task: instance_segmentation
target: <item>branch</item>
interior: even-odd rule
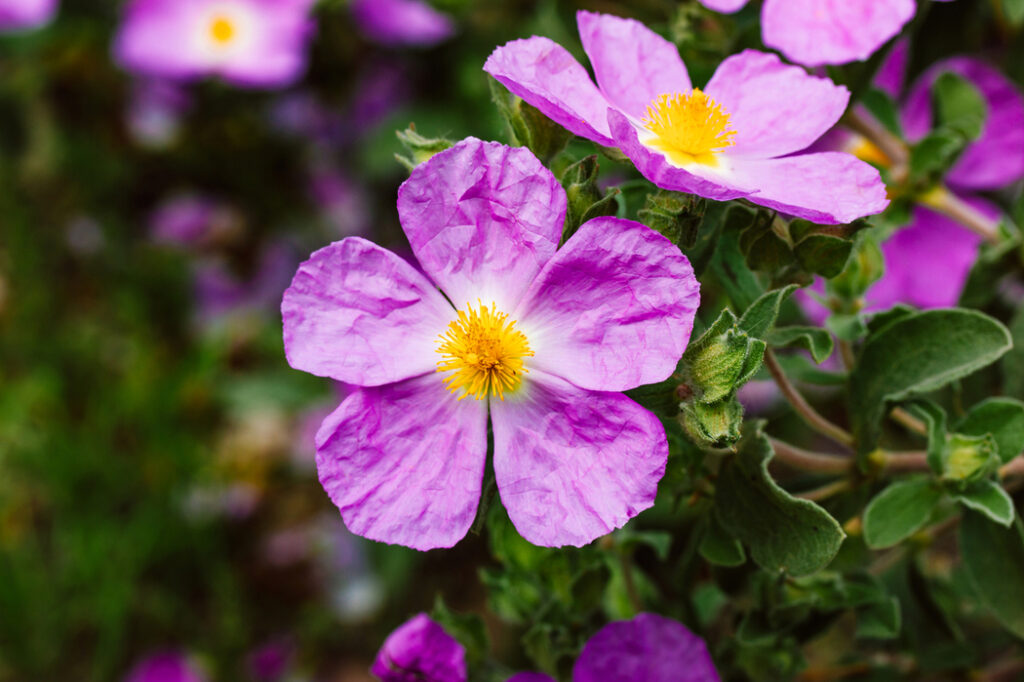
[[[890,413],[890,417],[895,421],[899,423],[909,430],[924,436],[928,436],[928,431],[924,422],[910,414],[908,411],[900,407],[895,407]]]
[[[973,231],[990,243],[997,244],[1001,241],[998,223],[993,221],[956,195],[944,187],[940,186],[918,197],[921,203],[955,221]]]
[[[768,436],[770,442],[775,453],[775,459],[795,468],[803,470],[824,473],[844,474],[853,469],[855,463],[853,459],[808,451]]]
[[[1007,477],[1024,475],[1024,454],[1021,454],[1000,468],[999,472],[1000,478],[1007,478]]]
[[[765,354],[765,364],[783,394],[791,404],[809,425],[820,433],[841,444],[848,447],[854,445],[854,438],[850,433],[826,419],[815,410],[801,395],[785,375],[772,350],[768,349]]]
[[[850,480],[844,478],[832,482],[811,490],[794,494],[795,497],[816,502],[821,501],[840,493],[850,488]]]

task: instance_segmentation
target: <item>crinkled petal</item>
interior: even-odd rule
[[[422,550],[453,546],[465,535],[473,521],[479,500],[487,447],[486,436],[487,402],[469,399],[458,401],[445,387],[440,376],[433,374],[383,386],[356,390],[323,423],[317,435],[317,465],[320,482],[352,532],[367,538]]]
[[[398,256],[361,238],[351,237],[318,250],[298,270],[281,303],[286,357],[293,368],[357,385],[379,385],[435,371],[439,357],[436,351],[438,336],[443,333],[454,314],[451,307],[429,281]]]
[[[398,210],[403,228],[424,271],[440,286],[457,308],[479,300],[496,303],[501,311],[512,311],[543,265],[553,256],[559,242],[566,209],[566,194],[556,178],[527,150],[469,138],[417,167],[398,191]]]
[[[712,10],[723,13],[733,13],[741,9],[747,4],[748,0],[699,0],[704,6]]]
[[[634,221],[611,218],[598,218],[585,223],[544,268],[514,316],[535,353],[528,365],[590,390],[619,391],[666,379],[674,370],[688,342],[699,301],[699,285],[687,258],[665,237]]]
[[[664,474],[668,451],[665,432],[657,417],[620,393],[586,391],[539,371],[532,371],[517,392],[500,401],[490,401],[494,440],[494,471],[501,498],[513,524],[525,539],[539,546],[581,546],[621,526],[654,503],[658,482]]]
[[[563,47],[545,37],[534,36],[530,38],[512,41],[495,49],[486,61],[484,69],[512,92],[573,133],[605,146],[613,145],[607,122],[606,111],[610,105],[591,79],[585,68]]]
[[[640,141],[637,129],[624,115],[615,110],[608,110],[609,122],[619,148],[631,160],[642,175],[657,186],[666,189],[694,194],[707,198],[722,201],[750,196],[750,190],[736,183],[729,183],[724,176],[716,177],[716,171],[694,164],[684,169],[673,164],[662,152],[651,149]]]
[[[772,158],[804,149],[831,128],[843,114],[849,99],[849,91],[827,79],[810,75],[800,67],[783,64],[777,55],[749,50],[723,60],[708,84],[705,92],[729,114],[732,129],[736,132],[733,146],[728,148],[729,155],[735,157]]]
[[[719,682],[719,678],[703,640],[676,621],[651,613],[641,613],[631,620],[610,623],[597,632],[585,645],[573,669],[573,682]]]
[[[577,20],[582,43],[594,69],[598,85],[603,93],[614,106],[637,118],[644,115],[649,104],[661,94],[688,93],[692,86],[684,64],[675,45],[654,32],[638,21],[607,14],[578,11]]]
[[[849,154],[838,152],[822,152],[765,160],[737,160],[734,171],[736,181],[757,190],[748,197],[751,202],[821,224],[844,224],[865,216],[880,213],[888,204],[885,187],[877,169]]]
[[[464,647],[424,613],[420,613],[409,620],[389,635],[378,653],[370,671],[384,682],[464,682],[468,679]]]
[[[915,10],[914,0],[765,0],[762,12],[762,35],[765,46],[780,50],[790,61],[810,66],[845,63],[865,60],[887,41],[897,35],[904,25],[913,17]]]
[[[950,184],[963,189],[994,189],[1003,187],[1024,176],[1024,97],[1014,84],[996,69],[976,59],[960,57],[946,60],[935,65],[922,75],[911,89],[902,113],[907,138],[914,142],[924,136],[932,128],[931,91],[935,81],[943,72],[953,72],[963,77],[979,89],[987,104],[987,115],[981,136],[967,147],[946,177]]]

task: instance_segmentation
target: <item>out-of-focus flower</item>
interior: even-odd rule
[[[242,313],[265,312],[275,307],[287,285],[296,260],[293,249],[285,243],[273,243],[266,247],[261,254],[255,270],[249,278],[241,278],[219,259],[204,260],[197,264],[194,279],[196,305],[200,322],[207,323],[230,313]]]
[[[584,646],[573,668],[572,682],[719,682],[719,677],[704,642],[677,621],[650,613],[641,613],[631,620],[613,622],[600,629]],[[396,630],[386,641],[372,670],[385,682],[409,682],[426,679],[442,682],[463,682],[466,678],[463,647],[424,614],[420,614]],[[555,682],[549,676],[537,673],[523,672],[512,676],[507,682]]]
[[[311,92],[301,91],[288,93],[274,100],[269,110],[268,116],[270,125],[279,132],[308,140],[320,145],[329,145],[337,142],[341,136],[345,125],[341,115],[324,104]]]
[[[295,647],[294,643],[289,637],[277,637],[266,642],[248,654],[246,658],[247,667],[251,678],[259,682],[275,682],[282,679],[288,673],[294,653]]]
[[[865,60],[890,39],[894,37],[913,16],[916,8],[914,0],[764,0],[761,17],[764,45],[779,50],[791,61],[809,66],[844,63]],[[747,0],[699,0],[703,5],[718,12],[729,13],[737,11],[747,4]]]
[[[242,220],[237,211],[220,201],[208,196],[192,193],[174,195],[162,202],[152,213],[149,220],[150,236],[155,243],[194,247],[229,241],[241,231]]]
[[[181,652],[169,651],[153,655],[139,662],[125,678],[125,682],[205,682],[205,678]]]
[[[56,14],[58,7],[58,0],[0,0],[0,32],[36,29],[44,26],[50,23]]]
[[[776,55],[747,50],[724,60],[703,91],[692,87],[687,71],[674,45],[634,20],[582,11],[577,14],[581,38],[597,77],[597,88],[583,67],[563,48],[543,36],[514,41],[494,50],[483,68],[519,96],[574,133],[606,146],[618,146],[648,180],[661,187],[723,201],[740,198],[818,223],[843,223],[884,210],[888,203],[878,171],[852,155],[836,152],[798,154],[835,124],[845,110],[850,92],[826,79],[812,76],[799,67],[782,64]]]
[[[466,682],[467,676],[464,647],[425,614],[420,613],[395,630],[385,641],[372,666],[371,672],[383,682],[418,682],[424,680],[435,682]]]
[[[341,237],[365,234],[369,228],[369,209],[363,188],[335,167],[325,163],[318,163],[313,165],[310,171],[309,186],[310,195],[334,235]]]
[[[127,127],[134,140],[141,145],[153,148],[164,148],[174,143],[180,134],[181,120],[191,103],[191,99],[187,91],[177,83],[160,79],[143,79],[133,85],[131,97],[126,114]]]
[[[410,77],[405,64],[392,60],[379,60],[370,65],[359,75],[354,93],[346,112],[346,128],[348,135],[354,139],[372,129],[377,127],[409,100],[411,89]]]
[[[430,47],[445,41],[453,35],[455,30],[454,24],[449,16],[438,11],[422,0],[352,0],[350,8],[354,19],[361,32],[369,39],[384,46],[395,47]]]
[[[190,80],[208,76],[217,76],[242,87],[269,88],[284,87],[296,81],[305,71],[307,45],[315,27],[309,13],[314,0],[133,0],[127,5],[114,45],[115,59],[127,70],[149,76],[180,80]]]
[[[321,482],[353,533],[422,550],[453,545],[465,535],[477,511],[486,456],[488,411],[493,425],[495,474],[500,495],[514,525],[525,538],[538,545],[583,545],[621,525],[652,504],[666,463],[667,445],[659,419],[619,392],[669,376],[689,341],[700,289],[686,258],[662,236],[635,222],[611,218],[591,219],[558,251],[567,198],[556,178],[528,151],[470,138],[418,166],[399,190],[398,209],[405,233],[428,279],[396,255],[360,238],[349,238],[321,249],[300,267],[282,303],[286,355],[292,367],[359,386],[323,424],[317,435],[317,463]]]

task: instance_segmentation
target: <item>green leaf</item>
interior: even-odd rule
[[[568,202],[562,237],[563,243],[571,237],[583,223],[595,217],[615,215],[617,211],[617,197],[620,193],[618,189],[612,189],[603,194],[597,185],[598,167],[597,155],[591,155],[572,164],[563,171],[560,181],[566,192]]]
[[[1007,394],[1024,400],[1024,305],[1020,305],[1010,322],[1009,329],[1013,339],[1014,348],[1003,358],[1001,365],[1004,380],[1004,389]]]
[[[738,309],[745,310],[762,294],[762,288],[757,278],[747,265],[739,245],[740,234],[754,222],[758,213],[738,204],[731,204],[721,220],[722,230],[711,261],[710,268],[734,306]]]
[[[1018,28],[1024,24],[1024,0],[1003,0],[1003,9],[1007,20],[1013,27]]]
[[[944,129],[938,129],[932,131],[914,145],[911,151],[909,167],[911,178],[922,183],[929,184],[939,179],[953,164],[963,150],[967,143],[966,138],[955,132]]]
[[[927,460],[930,468],[937,474],[941,474],[944,467],[944,455],[946,447],[947,427],[947,416],[945,410],[930,400],[919,399],[906,406],[909,411],[924,422],[927,428],[928,445],[927,450]]]
[[[960,546],[962,559],[968,575],[981,601],[1006,628],[1020,638],[1024,639],[1024,528],[1019,517],[1010,528],[1004,528],[992,522],[983,514],[965,510],[960,529]]]
[[[742,565],[746,560],[742,544],[735,538],[728,534],[713,515],[698,548],[700,555],[710,563],[721,566],[734,567]]]
[[[899,108],[891,96],[885,91],[875,88],[871,88],[862,95],[861,102],[875,118],[879,122],[891,133],[899,138],[903,137]]]
[[[856,638],[893,639],[900,635],[901,623],[901,613],[899,601],[896,597],[890,597],[882,601],[871,604],[857,611],[857,625],[855,633]]]
[[[796,346],[809,351],[815,363],[819,364],[829,357],[833,350],[834,343],[832,335],[826,330],[818,327],[804,326],[789,326],[771,329],[766,340],[771,347],[783,347]]]
[[[471,663],[481,661],[487,656],[489,649],[489,640],[486,627],[482,619],[479,615],[471,613],[461,614],[450,610],[440,595],[435,598],[434,608],[431,613],[431,618],[439,624],[446,632],[457,640],[466,648],[467,657]]]
[[[990,479],[983,479],[975,482],[966,489],[954,496],[960,503],[967,507],[983,514],[993,521],[1007,527],[1013,523],[1015,512],[1012,499],[1002,486]]]
[[[743,314],[738,322],[738,327],[753,337],[764,339],[769,331],[773,326],[779,314],[782,303],[799,287],[795,283],[784,287],[767,292],[756,300]]]
[[[956,431],[964,434],[981,436],[987,434],[991,434],[996,444],[1000,460],[1004,463],[1009,462],[1024,451],[1024,403],[1011,398],[995,397],[983,401],[975,405],[971,409],[956,426]]]
[[[672,541],[672,535],[664,531],[638,531],[627,527],[616,531],[614,535],[617,545],[624,550],[632,551],[641,546],[649,547],[660,561],[665,561],[668,556]]]
[[[837,337],[842,340],[853,342],[858,340],[868,333],[868,328],[865,323],[862,315],[858,313],[850,314],[835,313],[829,316],[825,322],[825,327]]]
[[[944,72],[935,80],[932,91],[933,103],[936,122],[936,127],[944,127],[963,135],[966,140],[975,140],[980,136],[987,114],[987,106],[984,98],[976,87],[960,75],[950,72]]]
[[[680,419],[684,430],[689,438],[699,445],[711,447],[725,447],[739,439],[743,413],[742,406],[734,395],[715,402],[709,403],[693,400],[682,403]]]
[[[715,514],[725,530],[748,546],[755,562],[766,570],[774,572],[786,571],[794,576],[808,575],[826,567],[838,551],[845,536],[838,522],[819,506],[811,501],[795,498],[775,483],[768,473],[767,465],[774,453],[768,440],[760,431],[760,423],[745,424],[744,436],[735,455],[724,462],[716,485]]]
[[[755,271],[775,272],[795,263],[795,257],[789,244],[780,233],[786,230],[785,222],[769,213],[762,212],[754,223],[741,235],[739,244],[748,266]]]
[[[849,398],[854,431],[859,451],[863,454],[874,450],[880,431],[880,422],[890,403],[934,390],[994,362],[1011,348],[1011,340],[1007,330],[1000,322],[979,312],[960,309],[938,309],[904,316],[869,337],[851,374]]]
[[[409,152],[409,156],[395,155],[396,160],[404,166],[411,172],[416,166],[428,160],[434,155],[453,146],[455,142],[442,138],[427,138],[416,132],[415,127],[411,124],[406,130],[396,131],[396,135],[405,149]]]
[[[942,490],[927,478],[914,478],[893,483],[871,500],[864,512],[863,525],[864,537],[868,546],[873,549],[882,549],[896,544],[910,536],[917,531],[927,522],[943,495]]]

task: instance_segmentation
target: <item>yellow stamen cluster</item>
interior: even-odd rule
[[[232,41],[236,34],[236,28],[233,22],[229,18],[222,16],[215,16],[209,25],[210,36],[217,45],[225,45]]]
[[[691,93],[662,94],[648,106],[646,115],[642,122],[655,136],[647,144],[665,153],[676,163],[683,164],[696,162],[708,165],[717,165],[715,154],[734,144],[735,131],[730,129],[730,115],[698,88],[694,88]]]
[[[527,372],[523,365],[523,358],[534,355],[524,334],[515,328],[515,321],[508,321],[507,314],[497,311],[496,305],[487,306],[478,301],[477,308],[468,303],[465,310],[460,310],[444,334],[439,336],[440,342],[437,350],[444,358],[437,363],[437,372],[455,371],[443,380],[452,393],[460,393],[459,400],[471,395],[479,400],[491,395],[503,400],[505,392],[511,392],[520,386],[523,373]]]

